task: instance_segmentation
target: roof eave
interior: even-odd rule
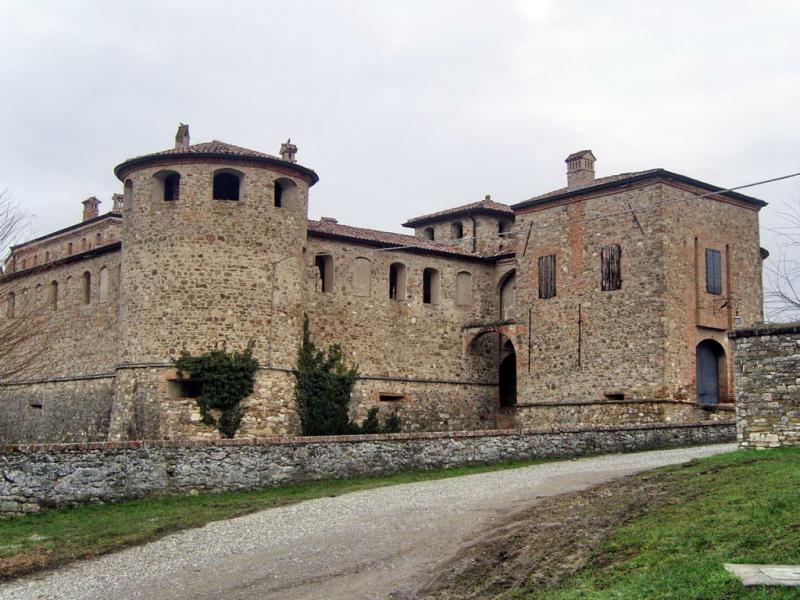
[[[6,273],[0,276],[0,282],[7,282],[28,275],[47,271],[57,267],[92,258],[113,252],[121,249],[121,241],[117,241],[103,246],[98,247],[49,262],[22,270]]]
[[[89,226],[110,218],[120,221],[122,217],[121,213],[110,211],[88,220],[80,222],[50,233],[16,245],[10,246],[9,250],[13,251],[48,239],[53,238],[68,232],[79,229],[84,226]]]
[[[473,208],[440,215],[429,215],[413,218],[402,224],[403,227],[413,228],[417,226],[435,222],[448,220],[454,217],[476,214],[482,214],[494,216],[499,216],[513,219],[514,215],[512,211],[505,211],[487,208]]]

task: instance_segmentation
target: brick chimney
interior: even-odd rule
[[[291,143],[291,139],[289,138],[286,143],[282,143],[280,149],[280,153],[282,160],[290,162],[295,163],[296,161],[297,146]]]
[[[189,125],[187,124],[180,123],[175,137],[175,149],[180,149],[188,147],[190,144]]]
[[[100,201],[96,197],[92,196],[83,201],[82,200],[83,208],[83,222],[87,221],[97,217],[99,214],[99,209]]]
[[[115,193],[112,196],[113,207],[112,208],[112,212],[118,213],[122,212],[124,202],[124,198],[123,194]]]
[[[596,159],[591,150],[583,150],[569,155],[565,161],[567,165],[567,186],[568,190],[576,189],[587,186],[594,182],[595,178],[594,164]]]

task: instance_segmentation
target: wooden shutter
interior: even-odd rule
[[[555,255],[542,256],[538,260],[539,284],[539,299],[548,299],[554,297],[556,293]]]
[[[721,252],[718,250],[710,249],[706,249],[706,272],[707,292],[714,294],[722,294],[721,269]]]
[[[602,291],[611,291],[620,289],[622,281],[621,270],[621,247],[617,244],[603,246],[601,249],[601,287]]]

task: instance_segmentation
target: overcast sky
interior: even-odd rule
[[[565,155],[586,147],[595,151],[598,176],[661,166],[726,188],[800,170],[800,2],[691,2],[451,1],[331,1],[121,2],[5,0],[0,4],[0,186],[24,202],[35,218],[30,235],[39,235],[79,220],[82,199],[95,194],[109,210],[111,193],[122,191],[112,168],[126,158],[172,147],[178,121],[189,122],[193,143],[216,139],[276,154],[288,136],[299,146],[298,161],[318,172],[321,181],[311,190],[310,217],[332,216],[347,224],[401,231],[400,223],[410,217],[491,196],[508,204],[565,185]],[[800,197],[800,179],[747,191],[772,203],[761,215],[767,247],[783,206]]]

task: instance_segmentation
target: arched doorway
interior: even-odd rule
[[[501,351],[499,369],[499,399],[501,407],[512,407],[516,405],[517,395],[516,353],[510,340],[506,340],[501,347]]]
[[[726,358],[724,349],[718,342],[709,339],[702,342],[696,347],[696,379],[697,401],[699,405],[706,407],[712,407],[717,405],[725,390],[726,380]]]

